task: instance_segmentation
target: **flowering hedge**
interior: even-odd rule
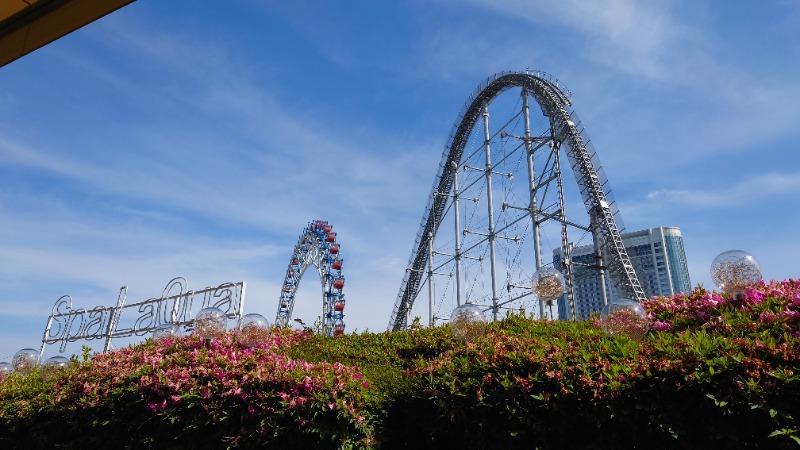
[[[36,446],[59,445],[94,448],[123,447],[133,448],[174,446],[178,448],[274,445],[281,447],[356,447],[369,444],[374,440],[365,405],[369,385],[357,369],[335,362],[311,363],[286,356],[287,348],[302,344],[309,334],[300,332],[274,332],[268,341],[253,349],[237,344],[231,332],[208,345],[196,337],[153,342],[99,355],[84,364],[73,364],[50,384],[38,372],[25,377],[12,377],[2,383],[0,418],[3,422],[2,437],[3,441],[32,443]]]
[[[603,334],[595,322],[545,322],[514,314],[489,325],[485,336],[467,344],[453,338],[447,327],[413,328],[409,332],[352,334],[332,339],[307,332],[275,332],[257,349],[244,348],[231,333],[207,347],[195,337],[148,343],[76,362],[53,378],[37,372],[24,377],[13,375],[0,383],[0,442],[19,448],[63,446],[214,448],[224,447],[331,448],[556,448],[799,448],[800,440],[800,283],[794,280],[757,285],[738,299],[697,288],[692,293],[651,299],[643,303],[653,328],[640,342]]]
[[[417,362],[409,374],[424,381],[422,389],[407,399],[407,409],[421,412],[412,419],[423,426],[413,435],[419,444],[457,445],[473,448],[797,448],[800,440],[800,360],[800,287],[795,280],[754,286],[739,300],[698,288],[690,294],[656,298],[643,302],[655,329],[641,342],[603,335],[596,321],[577,323],[544,323],[513,316],[493,325],[488,335],[472,344],[458,346],[435,357]]]

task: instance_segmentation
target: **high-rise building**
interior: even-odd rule
[[[647,297],[671,295],[692,290],[682,237],[678,227],[659,227],[628,233],[621,235],[629,257],[642,287]],[[591,313],[600,311],[604,307],[594,247],[589,245],[575,247],[571,249],[575,298],[576,318],[580,320],[588,319]],[[569,304],[564,294],[558,301],[558,314],[561,319],[570,319]],[[609,300],[618,296],[606,274],[605,285],[606,296]],[[561,268],[562,253],[560,247],[553,252],[554,267]]]

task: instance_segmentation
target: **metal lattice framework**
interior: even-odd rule
[[[497,73],[480,85],[466,101],[451,130],[389,324],[389,330],[405,329],[416,297],[427,283],[430,302],[430,324],[434,323],[434,277],[450,279],[457,305],[466,302],[481,304],[496,318],[499,310],[513,305],[530,294],[529,275],[543,266],[540,231],[559,228],[561,255],[556,267],[566,275],[569,313],[574,319],[575,310],[568,228],[577,228],[592,236],[596,251],[595,267],[603,287],[606,274],[619,296],[639,300],[646,298],[621,239],[622,221],[598,157],[584,128],[571,109],[571,93],[553,77],[541,71]],[[561,168],[561,156],[566,155],[590,223],[585,226],[567,218]],[[508,95],[500,95],[513,88],[521,90],[509,118],[492,132],[489,120],[490,105],[508,103]],[[527,172],[526,195],[515,197],[512,192],[514,171]],[[532,237],[534,258],[529,267],[519,267],[526,240]],[[488,268],[487,283],[492,285],[483,296],[469,292]],[[529,99],[533,99],[541,110],[541,127],[532,126]],[[482,230],[468,221],[481,209]],[[506,249],[506,265],[497,258],[503,245]],[[440,227],[445,217],[454,221],[454,227]],[[462,211],[467,201],[473,201],[473,213]],[[493,200],[502,190],[503,201],[500,207]],[[544,306],[539,304],[540,314],[544,317]],[[505,278],[496,275],[505,268]],[[473,263],[473,274],[465,273]],[[491,152],[499,146],[499,156]]]
[[[307,269],[312,266],[316,268],[321,281],[323,301],[322,328],[325,333],[332,336],[342,334],[345,328],[344,319],[345,296],[342,292],[345,280],[341,272],[343,263],[340,253],[340,246],[336,241],[336,233],[332,231],[332,226],[326,221],[316,220],[311,222],[302,232],[295,247],[287,269],[279,301],[275,324],[279,327],[285,327],[289,325],[295,303],[296,294],[301,280]]]

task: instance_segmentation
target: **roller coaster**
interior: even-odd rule
[[[523,309],[547,317],[545,306],[531,295],[530,278],[533,272],[551,264],[564,273],[567,286],[563,300],[568,320],[575,317],[573,276],[577,262],[570,259],[572,245],[591,238],[595,249],[595,261],[592,266],[604,287],[607,276],[615,295],[637,300],[646,298],[621,239],[623,227],[619,210],[597,154],[583,125],[573,110],[570,91],[554,77],[542,71],[499,72],[481,83],[464,104],[450,132],[388,326],[391,331],[407,328],[415,301],[427,291],[429,325],[446,320],[452,308],[467,302],[480,305],[496,319],[503,310]],[[581,220],[568,216],[566,210],[573,205],[565,191],[576,188],[584,206]],[[576,183],[567,185],[562,176],[562,163],[569,163]],[[554,254],[552,262],[543,261],[543,253],[549,249]],[[581,238],[572,241],[569,232],[575,231]],[[501,119],[490,123],[490,114]],[[531,111],[531,104],[538,104],[538,110]]]

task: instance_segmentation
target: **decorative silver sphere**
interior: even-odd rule
[[[69,360],[62,356],[54,356],[47,359],[42,365],[42,375],[44,379],[48,380],[54,377],[59,371],[65,369],[69,363]]]
[[[60,356],[54,356],[47,359],[42,365],[43,367],[62,368],[66,367],[69,363],[69,361],[66,357]]]
[[[269,335],[270,330],[268,320],[262,315],[255,313],[245,314],[239,321],[238,329],[237,333],[240,341],[245,345],[249,347],[254,347],[260,343],[265,342]]]
[[[481,309],[477,306],[472,304],[466,303],[455,308],[451,313],[449,325],[454,336],[463,341],[468,342],[476,339],[480,337],[484,334],[487,325],[487,321]]]
[[[221,309],[214,307],[208,307],[199,311],[195,317],[194,322],[194,332],[202,338],[206,340],[211,340],[220,336],[225,333],[227,324],[227,316]]]
[[[533,293],[541,300],[550,303],[560,297],[565,292],[565,283],[564,278],[561,272],[551,267],[544,267],[534,273],[531,280],[531,285]]]
[[[15,371],[22,374],[29,374],[39,363],[39,352],[31,348],[26,348],[17,352],[13,357],[12,362],[12,366]]]
[[[171,323],[166,323],[160,325],[153,330],[152,337],[153,341],[158,341],[169,338],[175,338],[180,337],[181,333],[180,328],[177,324]]]
[[[13,369],[12,365],[7,362],[0,362],[0,374],[6,374],[10,373]]]
[[[744,289],[757,283],[762,280],[762,273],[758,263],[751,254],[740,250],[729,250],[718,255],[712,263],[710,269],[712,280],[721,290],[733,295],[741,294]]]
[[[622,335],[627,337],[632,340],[638,341],[644,338],[649,328],[649,323],[647,314],[643,307],[636,301],[624,299],[618,299],[610,302],[602,309],[600,317],[600,325],[604,332],[610,335]]]

